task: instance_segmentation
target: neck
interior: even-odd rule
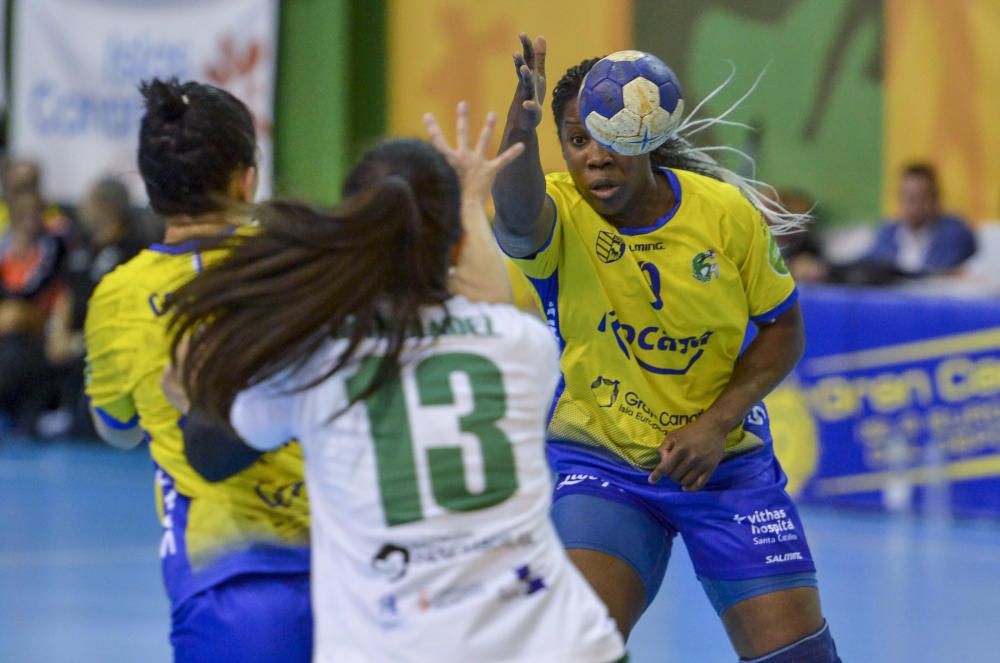
[[[211,213],[194,217],[183,215],[165,217],[166,229],[163,241],[168,244],[178,243],[193,239],[216,236],[237,223],[231,214],[219,213]]]
[[[651,226],[674,206],[676,201],[673,191],[666,177],[659,171],[650,170],[649,177],[645,180],[643,188],[633,197],[633,202],[627,206],[618,214],[612,217],[608,217],[608,221],[617,227],[640,228]]]
[[[935,217],[927,217],[925,218],[908,220],[907,225],[911,231],[917,232],[922,230],[930,225],[934,218]]]

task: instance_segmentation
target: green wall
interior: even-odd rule
[[[287,0],[281,3],[279,55],[276,102],[276,190],[279,194],[300,197],[324,204],[335,202],[339,197],[340,186],[349,166],[364,145],[383,133],[385,124],[385,0]]]
[[[755,126],[756,132],[725,128],[699,135],[699,144],[727,144],[745,150],[757,159],[757,177],[777,186],[801,188],[819,201],[820,222],[829,224],[875,219],[879,213],[882,134],[881,53],[882,2],[866,0],[636,0],[636,47],[657,54],[670,64],[680,78],[689,110],[728,76],[731,61],[737,70],[734,82],[706,107],[710,114],[721,113],[748,88],[762,68],[768,70],[759,87],[731,118]]]
[[[349,0],[292,0],[281,3],[275,127],[275,187],[278,194],[302,197],[322,203],[333,203],[345,170],[348,139],[347,111],[349,72],[347,64]]]

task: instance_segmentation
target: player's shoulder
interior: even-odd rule
[[[552,338],[548,328],[538,317],[521,310],[511,304],[480,302],[474,302],[460,296],[455,296],[448,301],[449,315],[453,317],[465,317],[483,320],[483,328],[487,330],[490,336],[502,339],[516,345],[520,343],[546,342]]]
[[[759,232],[763,223],[761,213],[743,194],[737,187],[702,174],[676,169],[672,171],[678,179],[688,212],[686,216],[702,230],[721,240],[724,246],[742,246],[751,241],[755,233]]]
[[[582,205],[587,205],[572,179],[570,173],[563,171],[550,173],[545,176],[546,184],[546,192],[556,204],[558,209],[565,214],[576,209]]]
[[[137,284],[142,282],[145,278],[152,261],[148,250],[143,250],[129,260],[119,265],[103,276],[97,285],[91,297],[91,303],[103,301],[119,297],[133,290]]]
[[[680,169],[672,169],[671,171],[677,178],[684,196],[695,199],[710,206],[720,206],[730,212],[744,213],[753,209],[752,205],[743,195],[738,188],[728,183],[702,174]]]

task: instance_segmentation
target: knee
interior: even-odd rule
[[[796,663],[807,660],[811,663],[841,663],[828,623],[824,622],[822,628],[818,631],[778,650],[764,656],[752,659],[740,659],[745,663]]]

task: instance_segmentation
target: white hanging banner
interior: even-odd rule
[[[273,167],[274,84],[277,52],[277,0],[174,0],[165,3],[142,0],[28,0],[14,3],[10,149],[12,157],[36,160],[43,168],[43,192],[54,201],[77,203],[91,184],[100,177],[111,175],[125,179],[137,201],[147,200],[136,163],[139,123],[144,109],[137,85],[143,80],[176,76],[182,81],[194,80],[220,86],[244,101],[255,115],[260,152],[260,184],[257,197],[270,196]]]

